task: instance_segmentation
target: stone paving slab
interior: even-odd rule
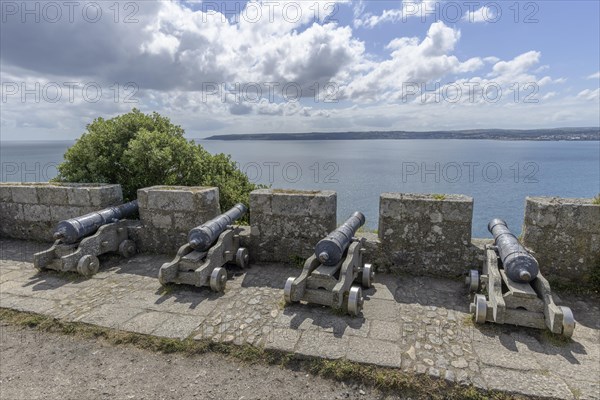
[[[171,259],[166,256],[142,254],[128,260],[103,256],[99,273],[88,279],[72,274],[49,272],[38,273],[32,266],[33,253],[46,248],[46,244],[0,239],[0,307],[38,313],[70,321],[79,321],[129,331],[166,337],[204,339],[237,344],[250,344],[309,357],[342,358],[357,362],[399,368],[407,372],[422,373],[464,384],[522,394],[571,399],[600,399],[600,301],[598,297],[584,297],[561,294],[561,304],[571,307],[577,320],[577,326],[572,340],[567,343],[555,343],[545,332],[523,328],[488,324],[474,325],[468,313],[469,298],[461,282],[436,278],[382,275],[376,276],[374,288],[364,291],[366,298],[362,315],[355,318],[337,313],[325,307],[303,304],[284,307],[282,289],[288,276],[298,276],[301,269],[276,265],[257,265],[245,271],[230,270],[226,293],[218,294],[207,289],[182,286],[162,288],[156,277],[161,264]]]

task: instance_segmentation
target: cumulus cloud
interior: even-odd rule
[[[412,1],[402,1],[400,8],[387,9],[377,16],[371,13],[365,13],[363,16],[364,7],[355,8],[354,17],[354,26],[358,28],[360,27],[368,29],[374,28],[375,26],[386,23],[393,23],[401,21],[405,21],[411,18],[420,17],[423,21],[428,15],[435,14],[436,8],[438,1],[432,0],[416,0]]]
[[[593,101],[596,100],[596,101],[600,99],[600,89],[596,88],[598,89],[593,90],[589,89],[586,89],[577,94],[577,98],[585,100]]]
[[[600,71],[598,72],[597,72],[588,76],[587,79],[600,79]]]
[[[530,51],[520,55],[509,61],[499,61],[493,66],[492,71],[489,75],[496,80],[503,82],[526,82],[535,80],[535,76],[530,72],[532,68],[538,64],[542,53],[538,51]]]
[[[248,82],[264,82],[266,78],[279,82],[324,82],[332,79],[349,64],[357,62],[364,50],[363,44],[353,38],[349,27],[341,27],[334,23],[321,23],[334,9],[329,2],[278,2],[281,11],[263,15],[259,18],[242,18],[233,22],[220,13],[209,10],[195,10],[177,2],[141,2],[137,24],[114,23],[109,17],[93,24],[80,19],[71,24],[27,24],[9,20],[3,27],[3,64],[13,64],[42,74],[97,77],[120,82],[135,80],[140,86],[150,89],[202,90],[202,83],[227,81]],[[8,39],[19,37],[29,44],[25,48],[20,41]],[[260,6],[261,13],[266,13],[266,9]],[[285,8],[287,3],[295,6]],[[257,7],[259,3],[249,2]]]
[[[437,22],[430,25],[426,36],[422,41],[417,38],[398,38],[391,41],[386,48],[391,51],[390,58],[374,65],[372,69],[365,74],[354,78],[343,90],[343,96],[358,101],[375,101],[383,99],[390,99],[397,100],[403,96],[403,92],[409,84],[422,84],[427,82],[436,81],[450,74],[471,72],[483,67],[483,61],[479,58],[473,58],[462,61],[451,54],[460,38],[460,31],[447,26],[442,22]]]
[[[463,18],[463,21],[475,23],[489,22],[494,21],[498,18],[497,12],[489,7],[484,6],[476,10],[466,12]]]
[[[556,86],[567,79],[552,77],[549,66],[540,64],[542,53],[534,50],[502,59],[493,54],[475,54],[470,58],[460,56],[461,31],[440,21],[422,25],[424,31],[415,36],[393,36],[379,54],[369,54],[357,30],[334,20],[339,14],[329,1],[277,3],[280,9],[271,18],[260,1],[249,1],[237,16],[204,9],[208,3],[166,2],[140,2],[135,23],[115,23],[108,9],[104,9],[106,17],[94,24],[77,18],[73,23],[22,23],[19,19],[3,22],[1,40],[2,56],[0,60],[3,102],[1,127],[15,138],[35,132],[35,138],[77,137],[91,120],[99,116],[110,117],[137,107],[145,112],[160,111],[196,136],[218,133],[275,132],[318,130],[391,129],[398,127],[409,129],[431,129],[431,116],[438,116],[448,128],[476,124],[468,115],[474,109],[492,106],[480,90],[482,86],[498,85],[507,99],[512,84],[535,84],[541,101],[533,115],[556,114],[564,97]],[[367,1],[347,5],[354,16],[354,27],[371,28],[381,24],[420,16],[420,12],[435,9],[435,2],[403,2],[400,7],[387,10],[378,15],[365,14]],[[598,99],[598,90],[588,89],[567,99],[572,106],[587,110],[576,114],[589,118],[591,108]],[[494,115],[482,117],[481,121],[505,121],[516,106],[508,101],[493,103]],[[4,83],[40,85],[37,95],[46,96],[42,101],[33,101],[36,94],[23,96]],[[100,101],[91,101],[83,88],[91,82],[103,89]],[[62,98],[56,102],[49,101],[43,88],[54,85],[62,87]],[[262,18],[254,19],[248,10],[260,6]],[[69,81],[76,83],[73,100],[66,85]],[[285,16],[281,11],[282,6],[294,3]]]

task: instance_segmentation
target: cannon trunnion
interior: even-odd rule
[[[227,272],[224,266],[229,263],[233,263],[242,268],[246,268],[249,263],[249,255],[247,249],[240,246],[240,228],[230,224],[240,218],[247,212],[247,208],[242,204],[237,204],[227,212],[191,230],[188,236],[188,242],[180,247],[173,261],[163,264],[160,269],[158,277],[161,284],[165,285],[169,283],[186,284],[199,287],[208,286],[215,292],[224,292],[227,280]]]
[[[91,276],[98,271],[100,264],[98,256],[111,252],[117,252],[125,258],[133,256],[137,250],[134,241],[129,238],[128,227],[130,221],[123,219],[137,213],[138,209],[137,200],[118,206],[109,208],[82,216],[59,222],[57,229],[53,236],[57,239],[50,249],[34,254],[34,266],[39,270],[51,269],[66,272],[76,272],[85,276]]]
[[[352,215],[341,227],[335,230],[317,244],[314,254],[305,262],[302,272],[298,278],[291,277],[285,282],[284,295],[287,304],[302,301],[329,306],[335,309],[343,311],[355,316],[361,312],[363,304],[363,298],[361,286],[365,288],[371,288],[374,275],[374,270],[370,264],[363,264],[362,257],[365,250],[365,239],[358,239],[353,237],[359,227],[363,225],[365,221],[364,216],[358,212]],[[330,265],[332,260],[337,260],[336,264]],[[356,281],[360,285],[353,285]]]
[[[513,236],[515,242],[512,248],[518,248],[519,252],[518,256],[526,261],[522,264],[515,264],[515,257],[496,246],[486,245],[485,250],[485,259],[481,276],[477,270],[470,270],[465,282],[474,296],[469,310],[474,316],[476,323],[494,322],[500,324],[509,324],[541,329],[547,329],[556,334],[560,334],[566,337],[571,337],[575,328],[575,322],[571,309],[564,306],[557,306],[553,299],[550,286],[537,267],[537,261]],[[523,271],[530,273],[533,264],[531,260],[535,261],[535,278],[527,282],[522,282],[523,274],[517,272],[514,281],[509,273],[503,259],[512,264],[512,272]],[[489,226],[496,222],[502,220],[492,220]],[[503,227],[511,235],[507,228],[504,222]],[[486,293],[476,293],[481,291]]]

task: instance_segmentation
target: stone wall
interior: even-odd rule
[[[257,261],[293,263],[309,257],[313,253],[315,244],[336,227],[337,197],[336,193],[332,191],[302,191],[261,189],[253,191],[250,195],[250,219],[251,225],[250,256],[252,260]]]
[[[0,236],[21,239],[44,241],[53,241],[52,235],[56,226],[59,221],[79,216],[102,209],[106,207],[123,203],[121,185],[89,184],[30,183],[0,183]]]
[[[527,197],[523,230],[523,241],[525,246],[534,252],[536,258],[539,262],[542,273],[549,279],[580,284],[590,284],[591,277],[595,274],[596,279],[600,278],[600,205],[593,204],[593,199],[573,199],[550,197]]]
[[[492,240],[471,239],[473,199],[462,195],[443,195],[384,193],[380,198],[378,234],[358,231],[357,235],[366,238],[365,262],[374,263],[378,271],[458,277],[468,269],[480,267],[483,257],[483,246]],[[543,272],[549,279],[582,284],[593,284],[593,277],[600,278],[600,205],[594,205],[592,199],[571,199],[527,197],[522,243],[533,251]],[[309,191],[260,189],[250,193],[250,226],[243,230],[241,241],[248,248],[253,262],[299,263],[313,254],[315,244],[337,226],[337,194],[332,191]],[[0,183],[0,236],[20,239],[50,241],[56,224],[61,220],[79,216],[123,202],[120,185],[32,183]],[[157,186],[138,190],[140,221],[132,223],[130,233],[142,252],[174,254],[186,241],[189,230],[220,214],[219,192],[217,187],[190,187]]]
[[[473,206],[473,198],[461,195],[441,195],[394,193],[383,193],[380,198],[379,238],[381,242],[381,264],[391,270],[406,273],[458,276],[473,266],[474,253],[471,238],[471,229]]]
[[[213,187],[154,186],[149,188],[139,189],[137,193],[140,213],[140,225],[134,234],[139,249],[144,252],[172,254],[176,252],[187,240],[187,235],[191,229],[221,214],[219,203],[219,188]]]

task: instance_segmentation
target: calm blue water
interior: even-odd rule
[[[325,189],[335,190],[338,194],[338,220],[342,220],[355,210],[362,210],[367,217],[367,224],[372,230],[377,227],[379,196],[382,192],[450,193],[471,195],[475,199],[473,233],[477,237],[488,237],[487,222],[494,217],[503,217],[515,233],[520,233],[524,210],[525,196],[532,195],[571,197],[592,197],[600,192],[600,142],[566,142],[455,140],[299,141],[199,141],[208,151],[230,153],[252,180],[258,183],[271,184],[274,188]],[[0,152],[2,167],[2,181],[46,181],[56,175],[56,165],[61,162],[64,152],[73,142],[2,142]]]

